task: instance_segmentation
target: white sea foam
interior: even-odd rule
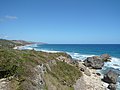
[[[104,66],[105,67],[107,67],[116,69],[120,70],[120,58],[112,57],[111,60],[111,62],[106,62]],[[97,56],[95,55],[90,55],[86,54],[74,53],[67,53],[70,54],[73,58],[78,59],[83,61],[84,60],[88,57]]]
[[[111,62],[106,62],[104,66],[106,67],[110,67],[115,69],[119,69],[120,71],[120,58],[112,57]]]
[[[72,53],[68,52],[68,55],[69,53],[72,57],[72,58],[84,61],[87,57],[97,56],[95,55],[84,54],[76,53]]]
[[[51,50],[39,49],[34,49],[37,51],[41,51],[51,53],[63,52],[61,51],[57,51]]]
[[[24,46],[17,46],[12,49],[15,49],[22,50],[26,49],[31,50],[34,48],[30,46],[32,45],[26,45]]]

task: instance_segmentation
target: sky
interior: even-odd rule
[[[11,39],[9,40],[14,39],[32,41],[38,41],[53,44],[120,44],[120,0],[0,0],[0,38]]]

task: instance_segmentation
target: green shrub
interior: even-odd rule
[[[58,61],[57,60],[57,65],[55,65],[51,67],[52,71],[51,72],[49,71],[52,76],[56,78],[63,84],[65,84],[69,86],[72,86],[75,82],[82,74],[78,69],[73,66],[70,65],[64,62]]]

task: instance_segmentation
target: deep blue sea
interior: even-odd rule
[[[73,58],[81,60],[85,60],[88,57],[90,57],[96,55],[100,56],[99,55],[107,53],[107,54],[111,55],[112,60],[110,61],[112,62],[106,62],[102,70],[101,69],[101,73],[106,73],[109,69],[113,69],[115,71],[120,74],[120,44],[49,44],[39,45],[36,44],[32,45],[28,45],[21,48],[24,49],[32,49],[34,48],[35,50],[49,52],[53,52],[51,53],[58,52],[65,52],[71,55]],[[118,89],[116,90],[120,90],[120,76],[118,79]]]
[[[67,52],[78,53],[83,54],[96,55],[100,55],[106,53],[110,54],[111,56],[120,58],[120,44],[48,44],[44,45],[36,45],[38,46],[34,48],[39,49],[40,49],[52,51],[62,51]]]

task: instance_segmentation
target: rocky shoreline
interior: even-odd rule
[[[106,89],[112,90],[116,90],[117,87],[116,84],[118,76],[118,74],[111,70],[108,71],[108,73],[107,71],[105,75],[101,75],[101,74],[97,72],[97,70],[101,70],[104,65],[105,62],[110,62],[111,60],[111,56],[108,54],[104,54],[100,56],[94,56],[86,58],[83,62],[80,60],[72,60],[72,56],[71,58],[70,56],[71,60],[63,60],[69,64],[76,64],[77,67],[79,67],[80,71],[84,72],[82,74],[84,75],[79,79],[78,79],[74,85],[74,89],[77,90],[108,90]],[[17,46],[12,49],[16,49],[20,50],[22,46]],[[64,59],[62,56],[57,59],[60,60],[60,61]]]
[[[105,74],[101,74],[98,70],[102,70],[103,67],[106,62],[110,62],[112,60],[111,59],[110,55],[106,54],[104,54],[100,56],[95,56],[87,57],[84,61],[78,60],[73,59],[70,55],[64,52],[51,53],[49,52],[36,51],[33,49],[25,48],[21,48],[21,46],[23,47],[26,45],[19,45],[10,41],[4,40],[2,40],[0,52],[1,56],[0,58],[1,62],[0,75],[0,90],[109,90],[116,90],[117,86],[118,85],[116,85],[119,74],[118,74],[112,70],[106,71]],[[5,47],[7,46],[8,48]]]
[[[81,77],[79,77],[81,78],[77,80],[73,87],[74,87],[74,90],[116,90],[116,86],[117,88],[116,84],[118,76],[118,74],[111,70],[105,73],[107,74],[103,75],[101,75],[98,71],[97,73],[98,68],[99,70],[103,68],[101,67],[103,67],[105,62],[109,62],[111,59],[110,55],[106,54],[102,54],[104,55],[98,56],[89,57],[82,62],[81,60],[67,60],[68,59],[64,60],[64,61],[69,64],[73,63],[76,64],[76,67],[79,67],[80,71],[82,71],[83,76]],[[22,46],[17,46],[12,49],[16,49],[20,50],[21,47],[24,47]],[[62,60],[64,59],[63,57],[59,57],[58,60]],[[70,58],[72,59],[72,57]]]
[[[79,79],[77,81],[74,86],[74,89],[77,90],[116,90],[117,86],[116,87],[117,79],[119,75],[112,70],[110,70],[103,75],[102,75],[98,72],[97,71],[97,70],[101,70],[104,65],[104,63],[109,61],[111,60],[110,55],[106,54],[102,54],[104,55],[98,56],[89,57],[82,62],[81,61],[77,61],[78,65],[78,66],[82,72],[83,74],[83,76]]]
[[[97,74],[99,73],[94,69],[89,69],[87,66],[85,70],[82,74],[83,74],[82,78],[81,76],[80,79],[78,79],[74,85],[74,90],[106,90],[106,87],[102,84],[104,84],[101,80],[101,76]],[[84,67],[82,66],[83,62],[79,62],[80,66],[81,66]]]

